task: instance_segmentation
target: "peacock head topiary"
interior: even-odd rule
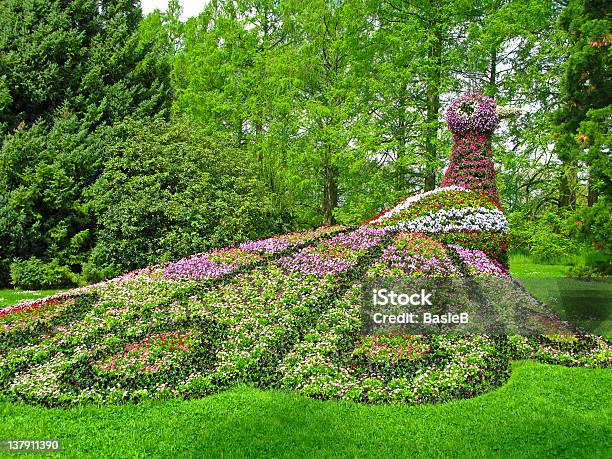
[[[497,110],[497,105],[493,98],[477,93],[469,93],[455,99],[450,103],[446,113],[446,117],[449,129],[454,135],[464,135],[469,133],[490,135],[498,125],[500,120]]]

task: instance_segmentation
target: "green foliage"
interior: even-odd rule
[[[137,31],[142,17],[139,3],[125,0],[115,2],[87,0],[67,3],[59,0],[8,0],[0,3],[0,28],[2,35],[0,42],[0,111],[0,135],[10,132],[19,125],[28,126],[41,119],[48,122],[64,114],[77,114],[91,124],[111,123],[128,115],[149,116],[166,108],[170,94],[169,79],[170,65],[166,57],[168,44],[163,42],[161,34],[150,34],[143,40]]]
[[[185,119],[180,119],[172,123],[162,121],[125,123],[124,127],[128,133],[125,140],[112,146],[104,172],[87,192],[89,209],[97,223],[97,240],[85,266],[85,277],[93,280],[162,261],[173,259],[237,241],[256,238],[282,230],[283,216],[275,209],[270,195],[255,178],[254,165],[225,139],[208,135],[197,125]]]
[[[592,267],[584,265],[576,265],[569,268],[568,273],[568,277],[579,278],[586,278],[599,277],[598,273]]]
[[[551,262],[566,255],[570,252],[572,244],[570,240],[562,234],[552,233],[550,231],[545,225],[540,225],[534,232],[530,238],[531,253],[541,262]]]
[[[573,208],[576,200],[571,188],[578,160],[586,160],[589,167],[588,200],[589,204],[593,204],[602,191],[610,193],[610,182],[611,176],[606,144],[609,146],[609,114],[612,103],[612,55],[609,50],[612,27],[612,4],[604,0],[571,0],[560,18],[560,26],[566,34],[569,47],[569,55],[564,67],[565,73],[561,87],[561,95],[562,105],[555,115],[555,119],[559,140],[556,146],[559,156],[563,163],[560,199],[560,206]]]
[[[142,16],[138,2],[127,1],[113,2],[88,0],[68,3],[57,0],[31,0],[24,2],[11,0],[0,3],[0,175],[0,285],[7,285],[10,261],[35,257],[54,261],[78,274],[95,240],[96,223],[88,211],[86,192],[103,170],[109,146],[122,138],[122,128],[112,126],[127,116],[149,117],[166,110],[171,98],[169,50],[171,46],[165,30],[150,21],[141,23]]]
[[[514,212],[507,215],[510,222],[510,248],[512,252],[532,254],[538,263],[559,263],[575,266],[574,273],[593,271],[594,275],[608,274],[611,270],[612,262],[612,249],[609,235],[612,231],[612,223],[610,219],[610,207],[608,199],[601,195],[597,202],[592,206],[579,207],[576,211],[559,213],[554,211],[535,217],[522,212]]]
[[[48,260],[56,259],[61,266],[69,266],[77,273],[85,252],[91,248],[94,224],[85,208],[86,200],[85,191],[94,181],[103,168],[106,147],[115,141],[114,137],[120,133],[106,127],[93,133],[81,125],[76,117],[72,117],[58,120],[49,132],[42,124],[37,124],[30,129],[19,131],[6,139],[0,151],[0,236],[0,259],[6,267],[14,258],[27,259],[33,256]]]
[[[610,217],[612,210],[609,197],[601,196],[593,206],[580,208],[568,217],[566,224],[566,228],[569,234],[574,238],[609,255],[612,255],[612,240],[609,235],[612,234],[612,221]]]
[[[56,260],[47,263],[35,257],[33,257],[28,260],[13,263],[10,267],[10,272],[12,283],[14,287],[28,290],[35,289],[50,289],[65,286],[71,284],[73,279],[73,275],[68,267],[59,265]]]
[[[510,250],[516,252],[531,253],[538,262],[549,263],[574,253],[576,250],[584,247],[574,241],[565,227],[565,220],[557,213],[551,211],[534,219],[520,212],[511,213],[508,217],[510,225]]]

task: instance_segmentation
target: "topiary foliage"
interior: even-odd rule
[[[450,163],[440,187],[430,191],[408,197],[369,221],[369,225],[423,233],[446,244],[457,244],[467,248],[480,250],[507,267],[508,263],[508,224],[498,194],[491,142],[491,135],[500,122],[495,100],[477,93],[464,95],[451,102],[446,115],[449,129],[453,134],[453,144]]]
[[[443,187],[454,185],[474,190],[482,190],[495,201],[499,202],[499,197],[495,180],[496,176],[492,158],[491,135],[499,122],[495,101],[491,98],[476,93],[466,95],[452,101],[446,115],[449,129],[453,134],[453,144],[450,164],[441,185]]]

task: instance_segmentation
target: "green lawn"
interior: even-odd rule
[[[32,290],[28,291],[15,290],[11,289],[0,289],[0,308],[8,306],[16,303],[22,300],[41,298],[47,296],[51,295],[57,292],[63,290],[40,290],[36,291]]]
[[[585,331],[595,334],[612,337],[612,280],[608,278],[588,280],[575,279],[563,277],[569,266],[559,265],[544,265],[535,263],[528,257],[521,255],[515,255],[510,258],[511,275],[522,282],[524,286],[534,297],[548,305],[563,319],[576,325]]]
[[[99,408],[92,406],[65,410],[0,403],[1,438],[57,438],[62,440],[63,457],[400,457],[612,457],[612,370],[569,368],[523,361],[514,363],[511,380],[499,389],[474,399],[430,406],[369,406],[343,402],[321,402],[291,394],[241,387],[199,400],[151,402],[142,404]]]
[[[523,279],[528,278],[547,278],[562,277],[566,275],[569,269],[569,265],[553,264],[540,264],[533,261],[532,257],[520,254],[511,254],[509,260],[511,276]]]

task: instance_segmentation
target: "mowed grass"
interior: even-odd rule
[[[43,408],[17,404],[0,403],[1,438],[56,438],[62,441],[62,457],[264,457],[308,458],[313,457],[565,457],[579,458],[612,457],[612,371],[604,369],[568,368],[525,361],[513,363],[512,376],[507,385],[477,398],[438,405],[416,406],[368,406],[346,402],[318,401],[287,393],[260,390],[243,386],[199,400],[185,401],[176,400],[110,407],[82,407],[68,410]]]
[[[608,278],[585,280],[562,277],[567,273],[568,266],[562,265],[546,265],[534,263],[530,257],[518,254],[510,257],[510,270],[513,277],[519,280],[534,297],[551,307],[561,318],[574,324],[586,332],[612,338],[612,279]]]
[[[564,264],[541,264],[536,262],[531,256],[520,254],[511,254],[509,261],[511,276],[523,279],[528,278],[547,278],[562,277],[566,275],[569,269],[569,266]]]
[[[0,289],[0,308],[1,308],[18,303],[19,301],[33,299],[43,298],[63,290],[53,289],[55,290],[24,290],[4,289]]]

